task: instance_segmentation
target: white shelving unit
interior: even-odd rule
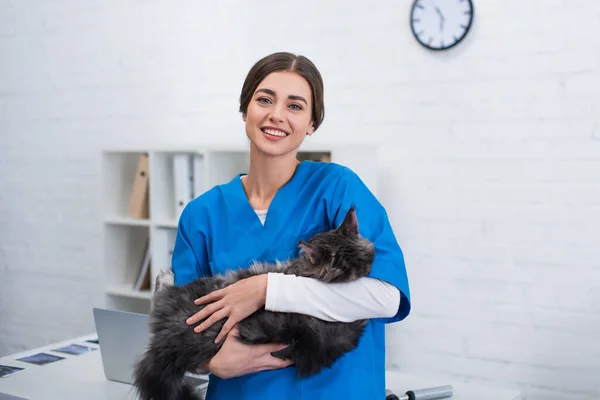
[[[147,313],[150,309],[150,301],[156,275],[160,270],[169,268],[177,231],[178,217],[175,206],[173,157],[178,154],[201,155],[203,160],[203,191],[229,181],[237,174],[248,172],[249,150],[246,146],[210,146],[170,149],[107,149],[102,152],[103,196],[103,232],[105,287],[107,307],[128,311]],[[376,193],[377,147],[368,145],[312,145],[305,143],[298,155],[299,159],[320,159],[323,154],[328,155],[331,162],[346,165],[356,172],[372,191]],[[149,219],[132,218],[128,214],[129,199],[137,170],[139,157],[148,154],[149,202]],[[144,258],[148,239],[151,253],[150,283],[151,290],[135,291],[133,287]]]

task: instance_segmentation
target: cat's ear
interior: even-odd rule
[[[358,235],[358,224],[356,216],[355,206],[352,205],[346,215],[344,219],[339,228],[340,232],[345,235]]]
[[[299,241],[298,244],[301,249],[305,255],[309,258],[310,261],[313,265],[318,263],[320,259],[321,255],[319,249],[315,246],[303,241]]]

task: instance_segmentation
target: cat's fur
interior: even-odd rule
[[[140,400],[173,400],[196,399],[191,388],[184,383],[185,372],[198,373],[200,366],[212,358],[222,346],[213,342],[226,320],[221,320],[199,334],[193,331],[194,327],[186,324],[186,319],[203,308],[192,303],[195,299],[245,278],[269,272],[279,272],[314,278],[327,283],[352,281],[369,274],[374,257],[374,248],[372,243],[359,235],[355,211],[353,206],[338,229],[316,234],[306,242],[299,242],[300,250],[299,257],[289,261],[272,264],[256,262],[249,268],[230,272],[225,275],[201,278],[182,286],[174,286],[172,272],[161,272],[157,280],[150,320],[151,338],[147,349],[137,362],[134,369],[134,385],[140,395]],[[293,360],[299,377],[310,376],[333,364],[340,356],[356,347],[367,321],[361,320],[349,323],[330,322],[301,314],[272,312],[261,309],[238,323],[239,335],[238,339],[248,344],[280,343],[290,345],[272,355],[276,357]]]

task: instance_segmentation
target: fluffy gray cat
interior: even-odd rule
[[[210,360],[219,350],[223,341],[216,345],[214,341],[226,320],[219,321],[201,333],[195,333],[192,326],[186,324],[186,319],[203,308],[194,304],[194,300],[211,292],[225,287],[239,280],[255,275],[276,272],[314,278],[327,283],[352,281],[367,275],[371,270],[374,254],[374,245],[359,234],[355,211],[353,206],[346,215],[344,220],[337,229],[316,234],[305,242],[299,241],[300,255],[296,259],[271,264],[256,262],[249,268],[232,271],[224,275],[200,278],[181,286],[173,286],[173,275],[169,272],[161,272],[157,280],[149,322],[151,336],[149,345],[134,366],[134,385],[142,400],[196,400],[193,389],[185,383],[184,376],[186,372],[199,373],[199,367]],[[304,314],[271,312],[261,309],[238,323],[239,335],[237,339],[247,344],[281,343],[289,346],[271,355],[293,361],[299,377],[308,377],[332,365],[339,357],[355,348],[366,324],[366,319],[347,323],[325,321]]]

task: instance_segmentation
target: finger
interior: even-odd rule
[[[210,315],[222,308],[222,305],[218,302],[205,306],[203,309],[187,319],[186,322],[189,326],[197,323],[205,319]]]
[[[227,335],[235,325],[235,324],[240,321],[235,320],[232,315],[230,315],[227,321],[223,326],[220,333],[219,334],[216,338],[215,340],[215,344],[217,344],[221,342]]]
[[[215,303],[205,307],[200,311],[196,313],[187,319],[186,322],[188,325],[192,325],[197,323],[205,319],[211,314],[218,310],[218,303]]]
[[[222,290],[217,290],[210,293],[195,300],[194,302],[196,305],[200,305],[218,300],[225,296],[223,296]]]
[[[217,312],[214,313],[207,319],[201,324],[194,328],[195,333],[199,333],[205,330],[211,326],[216,322],[220,321],[222,319],[227,317],[228,313],[228,309],[222,309]]]

